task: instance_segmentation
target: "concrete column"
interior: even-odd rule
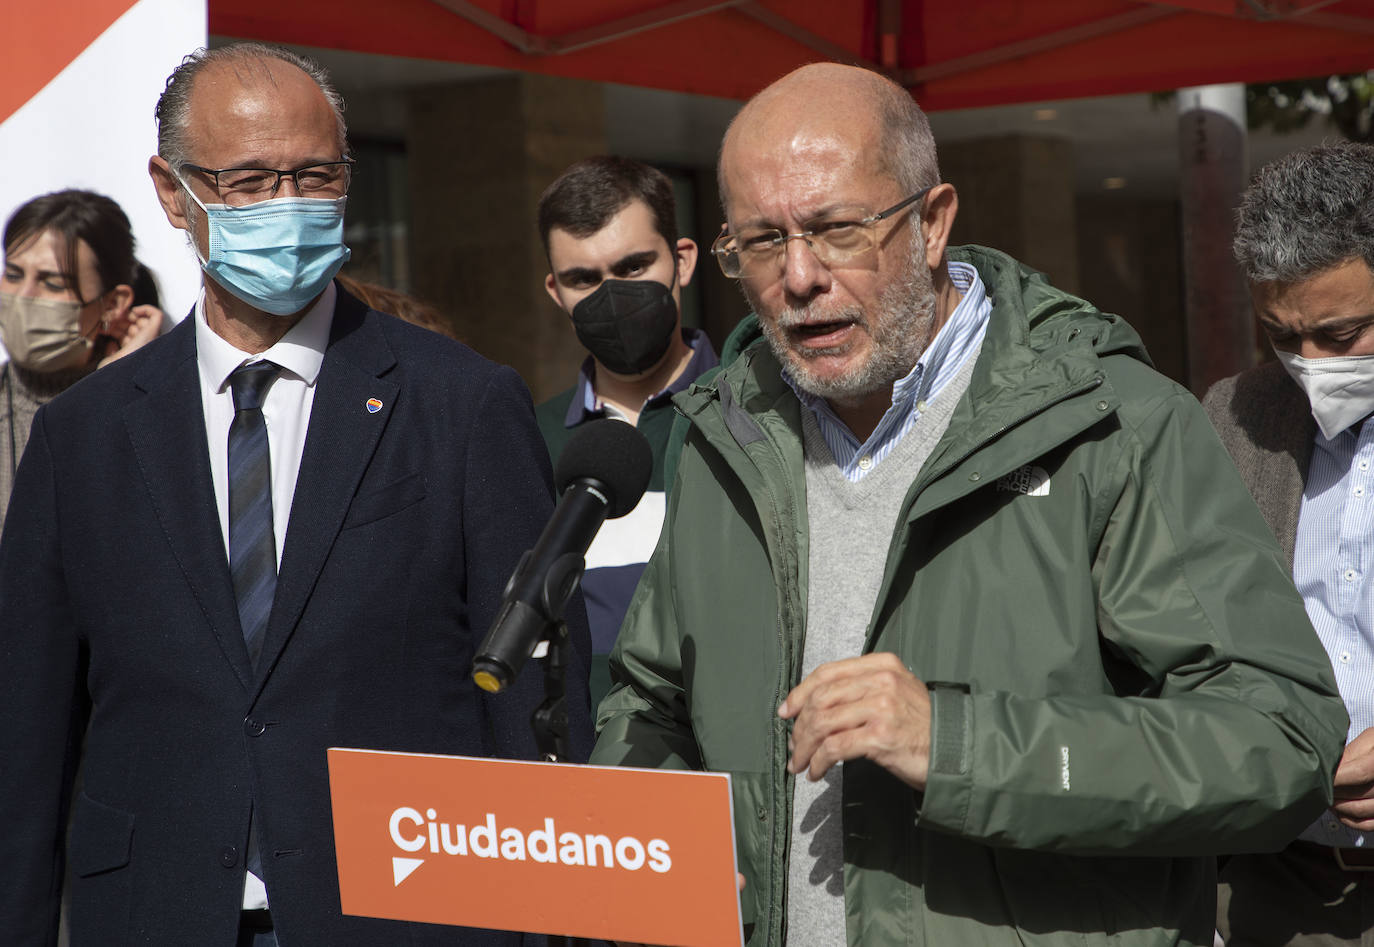
[[[601,85],[524,73],[471,82],[418,89],[409,94],[406,141],[409,149],[412,215],[411,272],[414,294],[437,305],[449,316],[461,338],[486,356],[519,370],[538,402],[569,386],[584,355],[565,316],[549,301],[542,284],[548,268],[536,227],[536,205],[542,190],[572,161],[606,150],[603,96]]]
[[[1025,135],[1005,135],[978,139],[961,140],[939,145],[938,154],[942,179],[954,184],[961,200],[951,243],[980,243],[1006,252],[1029,266],[1046,272],[1054,286],[1070,292],[1078,292],[1079,282],[1072,143],[1064,139]]]
[[[1199,398],[1213,382],[1252,366],[1255,356],[1255,334],[1248,293],[1231,253],[1235,210],[1246,183],[1247,169],[1244,85],[1228,84],[1178,90],[1180,185],[1185,304],[1188,346],[1188,385]]]
[[[1160,372],[1181,383],[1187,384],[1187,345],[1178,243],[1180,227],[1177,201],[1173,198],[1144,198],[1123,190],[1081,194],[1077,200],[1081,294],[1104,312],[1120,314],[1139,333],[1154,364]]]
[[[695,175],[696,206],[693,210],[695,219],[700,223],[694,238],[699,244],[699,255],[694,283],[697,288],[699,323],[719,352],[729,334],[750,311],[737,280],[725,277],[710,251],[724,217],[714,168],[701,168]]]

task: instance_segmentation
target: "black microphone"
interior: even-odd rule
[[[473,661],[472,679],[481,688],[495,694],[511,684],[549,627],[561,619],[565,606],[581,580],[586,552],[605,519],[623,516],[639,503],[652,472],[653,456],[646,437],[632,425],[615,419],[602,419],[583,424],[567,443],[555,468],[554,480],[561,499],[533,549],[525,552],[505,588],[502,605]]]

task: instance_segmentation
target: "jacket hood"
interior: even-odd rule
[[[948,258],[975,266],[993,304],[989,324],[965,395],[956,406],[948,428],[928,460],[922,480],[938,478],[953,465],[969,462],[979,465],[978,480],[997,467],[999,476],[1050,444],[1071,438],[1121,404],[1113,379],[1145,377],[1126,366],[1143,367],[1147,376],[1155,377],[1139,337],[1120,317],[1100,312],[1088,302],[1050,286],[1043,276],[1000,252],[980,247],[950,247]],[[780,439],[800,428],[800,402],[793,394],[755,316],[749,316],[735,329],[726,343],[719,374],[700,380],[674,401],[688,422],[709,426],[710,407],[716,404],[725,430],[716,429],[720,450],[729,450],[729,441],[745,447],[775,426]],[[994,462],[974,456],[995,441],[1002,445]],[[1039,417],[1043,422],[1023,430],[1024,422]],[[1092,398],[1075,398],[1091,391]]]
[[[949,247],[947,254],[949,260],[973,265],[977,269],[1000,318],[1007,322],[1014,338],[1036,351],[1046,351],[1079,336],[1087,338],[1098,357],[1125,355],[1153,367],[1139,335],[1120,316],[1101,312],[1092,303],[1051,286],[1043,273],[1026,266],[1001,251],[974,245]]]

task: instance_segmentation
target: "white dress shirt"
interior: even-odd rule
[[[268,435],[272,479],[273,523],[277,562],[280,567],[293,496],[313,403],[315,387],[330,333],[337,292],[332,282],[312,308],[274,346],[255,356],[237,349],[209,328],[204,312],[204,297],[196,304],[195,325],[199,375],[213,484],[226,554],[229,550],[228,522],[227,437],[235,412],[228,380],[233,371],[246,364],[268,359],[284,369],[268,389],[262,410]]]
[[[226,556],[229,556],[229,529],[227,465],[228,432],[235,413],[228,377],[242,365],[268,359],[283,369],[268,389],[262,409],[269,442],[274,538],[279,569],[317,382],[331,328],[337,293],[332,282],[310,310],[274,345],[257,356],[237,349],[207,326],[203,293],[194,314],[199,378],[213,485]],[[266,908],[269,902],[263,881],[250,872],[246,874],[243,904],[245,910]]]

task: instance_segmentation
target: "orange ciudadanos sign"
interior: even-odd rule
[[[330,748],[328,756],[342,910],[348,914],[446,924],[695,947],[742,943],[728,775],[724,774],[585,766]]]

